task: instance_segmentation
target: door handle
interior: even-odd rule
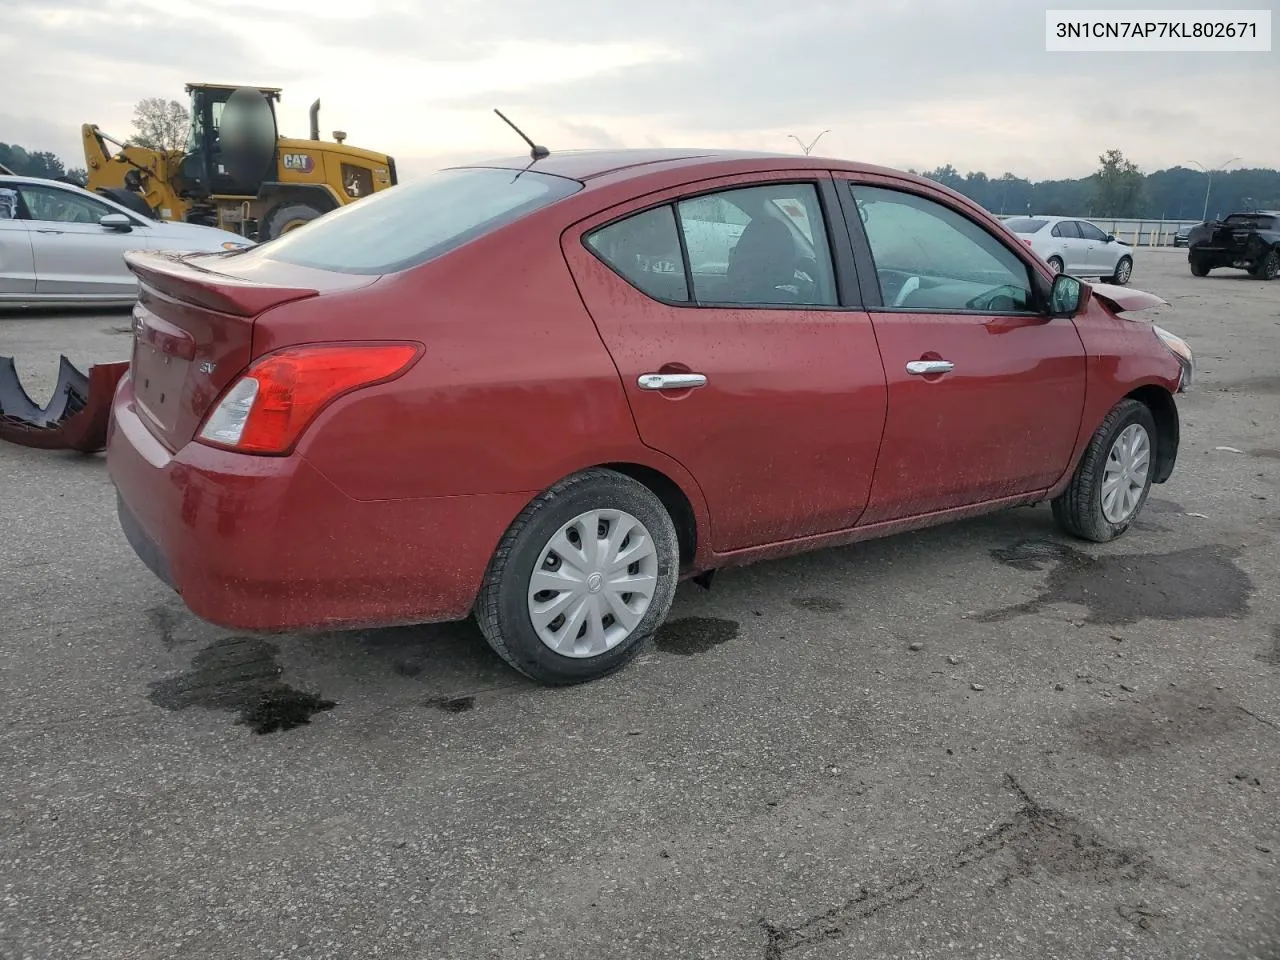
[[[37,229],[36,232],[44,234],[61,234],[65,231],[54,229]]]
[[[707,383],[707,377],[701,374],[693,373],[663,374],[651,374],[639,375],[637,382],[640,389],[655,391],[697,388],[703,386]]]
[[[954,363],[944,360],[919,360],[906,363],[906,371],[912,375],[926,375],[946,373],[954,369]]]

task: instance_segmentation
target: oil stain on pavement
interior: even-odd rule
[[[936,894],[935,889],[946,882],[972,874],[978,866],[989,861],[998,865],[997,882],[985,891],[989,897],[1018,880],[1034,880],[1045,873],[1058,881],[1087,882],[1105,886],[1132,885],[1145,880],[1154,880],[1182,888],[1188,886],[1162,870],[1141,849],[1116,845],[1080,819],[1037,802],[1011,775],[1006,777],[1009,787],[1021,801],[1017,812],[937,863],[907,874],[903,879],[877,890],[865,887],[843,903],[792,927],[762,921],[766,938],[763,960],[780,960],[790,952],[841,939],[875,915]]]
[[[427,701],[427,705],[443,712],[455,714],[472,711],[475,707],[477,699],[473,696],[458,696],[456,697],[446,697],[434,698]]]
[[[792,605],[799,609],[821,613],[840,613],[844,608],[844,603],[831,597],[818,596],[799,597],[791,600]]]
[[[1236,702],[1225,694],[1212,688],[1187,689],[1179,687],[1161,691],[1140,699],[1118,702],[1076,714],[1068,724],[1085,751],[1111,760],[1206,740],[1237,731],[1252,722]]]
[[[1273,667],[1280,668],[1280,625],[1276,625],[1272,627],[1271,641],[1270,647],[1256,655],[1258,660]]]
[[[725,619],[708,617],[689,617],[670,621],[664,624],[655,635],[654,644],[662,652],[684,656],[689,656],[707,652],[715,647],[735,639],[740,634],[739,622]]]
[[[218,640],[196,655],[188,672],[176,677],[152,683],[149,699],[159,706],[176,712],[193,707],[237,712],[236,723],[247,726],[257,734],[285,731],[309,723],[313,714],[333,708],[337,703],[294,688],[280,681],[282,669],[276,660],[276,648],[264,640],[252,637],[229,636]]]
[[[979,622],[998,622],[1042,611],[1051,604],[1072,603],[1088,607],[1088,623],[1109,625],[1130,624],[1144,619],[1177,620],[1197,618],[1240,619],[1247,614],[1253,583],[1236,562],[1241,550],[1220,545],[1194,547],[1168,553],[1088,555],[1064,543],[1040,540],[1025,540],[990,552],[996,560],[1017,570],[1040,571],[1048,564],[1053,565],[1039,595],[1033,600],[979,614]]]

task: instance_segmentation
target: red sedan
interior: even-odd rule
[[[132,364],[115,397],[108,460],[124,531],[138,554],[200,617],[231,628],[268,631],[414,623],[475,617],[491,645],[515,668],[546,684],[598,678],[629,661],[666,616],[680,578],[746,563],[1047,500],[1066,531],[1097,542],[1120,536],[1174,466],[1180,431],[1174,397],[1192,373],[1190,351],[1173,335],[1120,314],[1152,296],[1056,276],[990,214],[936,183],[887,169],[809,157],[664,151],[584,152],[451,169],[364,199],[244,253],[128,256],[141,282]]]

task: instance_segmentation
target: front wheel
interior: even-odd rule
[[[610,469],[592,469],[563,480],[530,503],[506,532],[495,553],[477,599],[475,618],[488,643],[511,667],[546,685],[564,685],[593,680],[613,672],[632,660],[665,619],[675,595],[679,571],[679,545],[674,523],[659,498],[640,482]]]
[[[1066,531],[1079,538],[1101,543],[1116,539],[1126,531],[1145,503],[1150,489],[1157,441],[1155,420],[1150,409],[1138,400],[1126,399],[1112,409],[1092,437],[1068,486],[1051,504],[1054,517]]]
[[[1118,285],[1126,285],[1131,278],[1133,263],[1131,257],[1125,256],[1120,259],[1115,268],[1113,275],[1109,278],[1108,282]]]
[[[1207,276],[1210,270],[1210,266],[1205,259],[1193,255],[1189,257],[1189,264],[1192,275],[1198,277],[1203,277]]]
[[[1258,262],[1251,272],[1255,278],[1263,280],[1274,280],[1280,273],[1280,250],[1273,249]]]

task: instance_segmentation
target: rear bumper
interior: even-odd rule
[[[121,530],[143,563],[179,594],[196,616],[232,629],[270,631],[381,626],[460,619],[470,612],[490,558],[506,528],[529,500],[526,494],[362,501],[346,496],[301,456],[276,458],[243,456],[192,443],[173,454],[156,439],[134,411],[132,381],[126,376],[115,396],[107,456],[108,470],[117,490]]]

